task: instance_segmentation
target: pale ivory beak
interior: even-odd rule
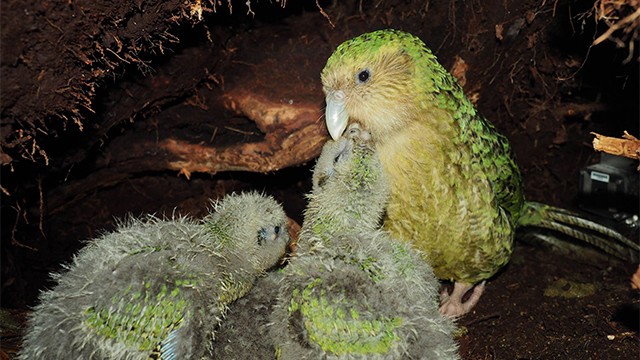
[[[337,90],[338,91],[333,91],[327,94],[326,99],[325,119],[328,131],[332,138],[336,140],[341,136],[347,127],[348,119],[348,114],[345,108],[345,95],[343,91]]]

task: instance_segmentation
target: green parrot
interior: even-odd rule
[[[281,206],[271,198],[254,193],[227,196],[214,204],[212,213],[200,221],[184,217],[165,220],[150,217],[140,220],[132,219],[120,225],[117,230],[92,241],[77,254],[64,272],[53,275],[57,286],[41,294],[40,300],[30,317],[19,359],[198,359],[211,354],[215,327],[224,317],[228,305],[248,292],[255,281],[282,258],[289,242],[286,226],[287,219]]]
[[[600,247],[618,257],[625,258],[636,255],[640,247],[614,231],[564,210],[525,200],[521,176],[508,141],[473,106],[454,77],[443,68],[429,48],[418,38],[408,33],[395,30],[380,30],[361,35],[338,46],[327,62],[321,76],[326,102],[326,122],[331,138],[338,139],[350,123],[357,123],[370,132],[380,154],[380,160],[390,183],[391,193],[384,224],[394,237],[410,241],[425,253],[439,279],[454,281],[453,292],[441,294],[441,312],[450,316],[459,316],[467,312],[476,304],[484,289],[484,283],[509,261],[512,251],[515,229],[522,226],[535,226],[557,230]],[[463,303],[462,296],[471,291],[469,299]],[[604,240],[603,235],[620,242]]]

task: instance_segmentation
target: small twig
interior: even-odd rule
[[[43,237],[46,238],[43,228],[44,207],[43,193],[42,188],[42,178],[38,176],[38,180],[39,200],[39,208],[40,212],[39,217],[39,229]]]
[[[552,17],[555,17],[557,7],[558,3],[558,0],[556,0],[554,3]]]
[[[320,12],[327,20],[333,29],[335,26],[331,19],[321,6],[320,7],[319,0],[316,0],[316,5]]]
[[[233,64],[237,64],[244,65],[252,67],[257,67],[257,65],[252,63],[246,62],[244,61],[234,60],[230,62]]]
[[[68,170],[63,182],[67,182],[69,176],[75,164],[71,164],[71,165]]]
[[[478,323],[484,322],[495,318],[500,318],[501,314],[499,313],[494,313],[481,318],[480,318],[466,324],[465,325],[465,326],[469,326],[474,325]]]
[[[51,26],[58,30],[60,33],[64,33],[64,32],[60,27],[55,24],[50,20],[46,18],[45,19],[49,24]]]
[[[191,176],[191,172],[186,168],[181,168],[177,175],[178,176],[183,175],[188,180],[190,180]]]
[[[105,50],[110,52],[114,55],[119,59],[124,62],[128,64],[130,64],[131,63],[127,60],[123,58],[115,52],[112,50],[108,48],[105,49]]]
[[[213,141],[217,133],[218,129],[218,127],[215,127],[214,131],[213,132],[209,142],[212,143],[213,143]]]
[[[20,206],[16,203],[16,207],[13,208],[16,210],[16,217],[14,225],[11,232],[12,237],[11,239],[11,243],[12,245],[21,247],[34,251],[39,251],[36,248],[23,244],[16,240],[15,236],[19,221],[22,210]]]
[[[237,132],[244,135],[256,135],[259,134],[255,132],[245,131],[235,128],[227,126],[225,126],[225,129],[232,131]]]

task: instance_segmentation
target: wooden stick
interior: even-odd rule
[[[596,136],[593,140],[593,146],[596,151],[601,151],[606,153],[640,160],[640,140],[631,135],[626,130],[621,138],[609,137],[593,132],[590,133]]]

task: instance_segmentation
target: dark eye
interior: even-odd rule
[[[367,69],[360,71],[357,75],[357,81],[362,84],[368,81],[370,77],[370,71]]]
[[[280,232],[281,228],[280,230],[280,226],[275,226],[274,228],[274,232],[276,236],[278,236]]]

